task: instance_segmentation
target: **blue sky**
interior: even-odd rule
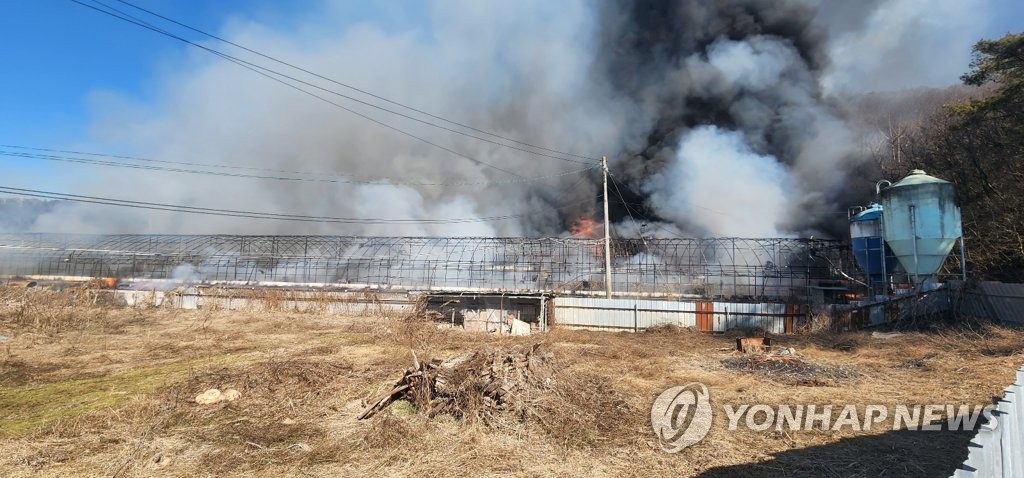
[[[0,140],[17,144],[46,145],[75,143],[75,138],[87,133],[89,120],[88,99],[91,92],[107,90],[144,101],[151,96],[161,67],[181,58],[192,47],[65,0],[0,0],[5,5],[4,15],[0,15],[0,33],[6,40],[0,43],[0,56],[3,60],[3,73],[0,77]],[[298,13],[317,9],[317,2],[310,0],[291,0],[284,2],[261,0],[137,0],[139,5],[204,30],[217,33],[231,18],[245,18],[286,30],[311,19]],[[389,22],[385,14],[400,12],[405,9],[365,7],[362,2],[347,2],[331,8],[343,8],[354,23],[362,21]],[[113,0],[102,2],[126,9]],[[404,20],[392,17],[391,22]]]
[[[0,18],[0,58],[3,62],[0,80],[0,143],[61,149],[89,143],[91,121],[90,96],[98,92],[112,92],[141,103],[151,102],[158,93],[161,70],[183,63],[185,55],[195,53],[188,45],[106,15],[68,0],[0,0],[4,13]],[[137,0],[132,3],[209,32],[220,33],[225,25],[234,20],[255,21],[277,30],[294,31],[317,22],[314,12],[326,7],[320,0]],[[330,17],[348,19],[351,23],[372,22],[385,28],[413,28],[420,6],[412,2],[392,2],[377,5],[353,1],[330,4],[330,8],[343,14]],[[51,163],[0,157],[0,176],[28,173],[34,176],[45,175],[55,166]],[[141,13],[113,0],[100,0],[104,3],[137,15]],[[349,25],[335,25],[340,30]]]

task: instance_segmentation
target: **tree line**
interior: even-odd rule
[[[875,125],[881,125],[882,141],[871,146],[871,151],[884,175],[891,178],[903,177],[910,169],[923,169],[932,175],[952,182],[956,185],[968,255],[967,264],[970,278],[1024,282],[1024,32],[976,42],[969,71],[961,77],[964,87],[922,93],[902,107],[903,115],[890,108],[886,118],[876,118]],[[959,269],[959,260],[954,257],[947,266],[954,270]],[[923,110],[923,114],[914,114],[914,108]]]

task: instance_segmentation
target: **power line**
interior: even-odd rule
[[[148,24],[143,21],[137,21],[130,18],[121,16],[82,2],[78,0],[71,0],[72,2],[142,27],[184,42],[214,54],[272,80],[327,103],[386,128],[390,129],[399,133],[455,155],[469,160],[479,165],[486,166],[517,177],[522,177],[511,171],[480,160],[466,154],[436,143],[371,117],[309,91],[258,70],[263,67],[252,66],[245,61],[198,44]],[[287,77],[279,73],[273,73]]]
[[[662,226],[656,222],[648,223],[655,227],[673,236],[686,239],[690,239],[683,235]],[[637,193],[623,183],[623,187],[627,189],[627,190],[635,194]],[[610,178],[612,178],[613,186],[616,182],[615,177],[610,174]],[[627,211],[630,209],[628,205],[626,205]],[[618,187],[616,184],[616,188],[618,191]],[[641,236],[642,239],[642,233]],[[646,246],[646,240],[645,243]]]
[[[601,158],[569,153],[544,147],[501,135],[448,119],[384,97],[311,71],[307,69],[274,57],[229,40],[144,8],[124,0],[116,0],[123,4],[206,36],[241,49],[282,65],[287,66],[299,71],[371,97],[441,121],[483,134],[521,145],[565,156],[595,161]]]
[[[0,193],[29,197],[141,209],[205,215],[304,222],[383,225],[426,224],[453,224],[491,222],[501,221],[525,217],[532,214],[527,213],[511,215],[469,218],[421,219],[387,219],[351,218],[274,213],[188,206],[81,195],[6,186],[0,185]],[[569,207],[576,204],[560,206]]]
[[[97,0],[92,2],[114,11],[108,11],[83,3],[78,0],[70,0],[76,3],[93,9],[122,20],[178,40],[209,52],[269,78],[368,120],[454,154],[478,161],[465,155],[406,132],[343,106],[294,85],[268,75],[269,73],[346,99],[361,104],[392,114],[433,127],[496,145],[543,157],[581,164],[586,162],[577,160],[529,150],[474,135],[433,123],[356,98],[263,66],[244,60],[221,51],[204,46],[157,27]],[[514,173],[488,164],[482,163],[510,174]]]
[[[700,209],[720,215],[730,217],[734,217],[727,213],[719,211],[690,202],[683,201],[681,203]],[[639,196],[644,196],[638,193],[623,182],[621,183],[626,190],[638,195]],[[611,177],[612,175],[609,173]]]
[[[522,217],[526,214],[473,218],[421,219],[386,219],[350,218],[270,213],[177,205],[71,194],[47,191],[0,186],[0,192],[15,195],[88,203],[197,214],[306,222],[357,224],[450,224],[498,221]]]
[[[648,248],[647,239],[643,236],[643,232],[637,222],[633,215],[628,203],[627,204],[613,177],[612,180],[612,184],[623,205],[625,208],[627,213],[637,232],[637,234],[643,243],[646,250]]]
[[[441,186],[445,187],[460,186],[470,186],[525,183],[562,177],[598,168],[596,166],[559,172],[555,174],[500,181],[470,181],[426,182],[404,181],[386,177],[364,177],[324,175],[317,173],[271,170],[260,168],[239,167],[210,164],[158,160],[135,157],[88,153],[4,145],[0,145],[0,148],[14,148],[30,150],[58,152],[157,163],[205,167],[256,170],[269,171],[287,174],[316,175],[321,177],[304,178],[300,177],[277,176],[219,171],[209,171],[140,164],[127,164],[122,162],[63,156],[59,155],[0,150],[0,156],[23,158],[101,166],[121,167],[125,168],[218,176],[287,181],[332,183],[333,184],[355,184],[377,186]]]

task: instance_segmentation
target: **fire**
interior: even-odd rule
[[[573,222],[570,227],[570,232],[573,237],[594,239],[599,238],[602,234],[600,230],[602,223],[598,222],[591,218],[586,216],[582,216]]]

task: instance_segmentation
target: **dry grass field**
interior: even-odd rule
[[[739,332],[719,335],[669,328],[635,334],[562,330],[516,338],[442,329],[414,317],[347,317],[308,313],[123,308],[93,303],[85,292],[0,288],[0,476],[464,476],[948,476],[965,457],[970,433],[945,431],[726,431],[726,417],[717,414],[707,439],[674,455],[661,451],[650,427],[650,406],[655,396],[668,387],[698,381],[708,385],[715,408],[723,404],[864,404],[989,403],[1013,378],[1013,370],[1024,361],[1024,332],[990,326],[947,328],[879,340],[867,332],[775,337],[775,346],[792,347],[814,369],[802,375],[752,372],[732,349]],[[553,357],[555,383],[535,413],[527,417],[427,416],[405,402],[398,402],[367,420],[355,419],[369,402],[388,390],[410,365],[412,349],[422,360],[490,348],[540,343]],[[210,388],[239,390],[237,401],[198,405],[193,398]]]

